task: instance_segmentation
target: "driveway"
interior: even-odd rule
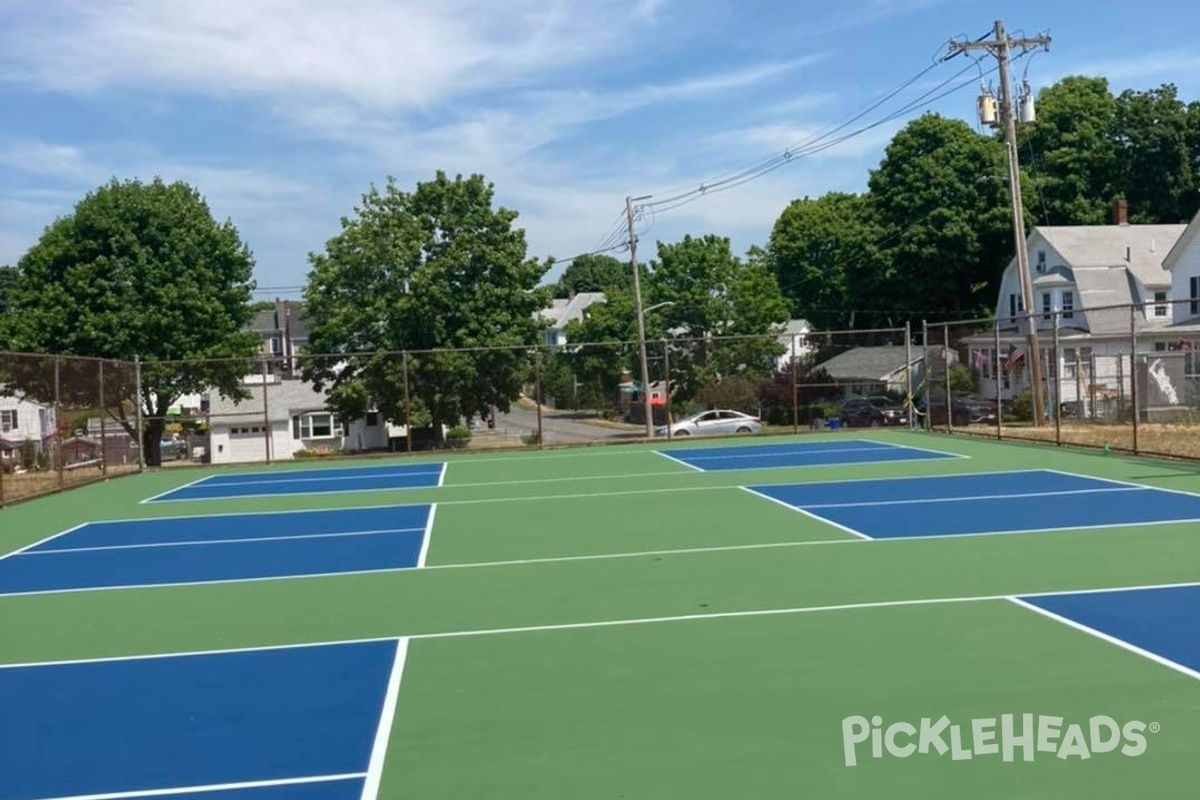
[[[588,442],[631,440],[645,437],[642,428],[626,430],[614,429],[601,424],[584,421],[588,416],[585,412],[575,412],[568,410],[543,409],[542,418],[543,442],[548,445],[561,444],[576,444]],[[496,430],[482,429],[474,434],[480,438],[502,437],[518,441],[523,437],[538,431],[537,410],[514,406],[508,414],[497,414]]]

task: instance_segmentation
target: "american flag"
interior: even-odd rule
[[[1024,348],[1014,345],[1010,345],[1008,350],[1007,359],[1005,367],[1005,372],[1012,373],[1018,369],[1025,356]]]

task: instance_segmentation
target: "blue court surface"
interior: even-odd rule
[[[87,523],[0,559],[0,595],[26,593],[294,577],[423,567],[435,507],[418,505],[294,512],[238,514]]]
[[[1200,639],[1197,635],[1197,621],[1200,617],[1200,585],[1189,585],[1142,589],[1065,594],[1018,598],[1022,602],[1071,624],[1078,625],[1133,646],[1153,657],[1171,662],[1196,678],[1200,678]]]
[[[1046,470],[747,487],[748,490],[864,538],[881,539],[1026,532],[1200,521],[1200,496]]]
[[[661,455],[698,471],[722,471],[798,467],[812,467],[953,459],[966,457],[956,454],[903,446],[868,440],[846,439],[730,447],[696,448],[678,448],[657,451]]]
[[[6,720],[0,727],[0,800],[166,795],[209,800],[359,800],[372,771],[375,750],[385,746],[394,706],[392,683],[398,682],[408,642],[393,640],[155,657],[0,667],[0,703]]]
[[[242,498],[300,494],[305,495],[440,487],[447,467],[445,463],[407,463],[361,467],[311,469],[211,475],[143,501],[148,503],[174,501]]]

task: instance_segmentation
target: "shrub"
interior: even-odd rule
[[[457,425],[446,432],[446,440],[447,446],[453,449],[461,449],[466,447],[472,439],[472,431],[466,425]]]

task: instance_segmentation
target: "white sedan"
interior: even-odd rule
[[[671,436],[749,434],[761,433],[762,423],[760,419],[737,411],[718,409],[699,413],[671,424]],[[656,427],[656,435],[665,436],[668,428],[664,425]]]

